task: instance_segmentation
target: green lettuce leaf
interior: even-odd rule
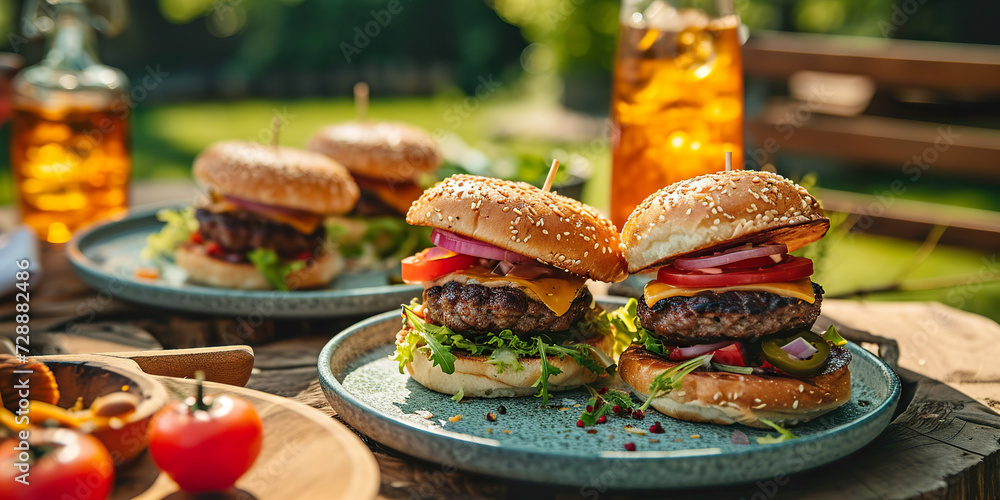
[[[195,216],[195,207],[187,207],[180,211],[164,209],[157,212],[156,218],[165,223],[160,232],[147,235],[146,246],[141,253],[141,258],[147,260],[154,260],[161,257],[170,257],[179,246],[190,239],[192,234],[198,230],[199,224]]]
[[[430,351],[430,358],[433,366],[439,366],[442,371],[447,374],[453,374],[455,369],[454,364],[457,358],[451,351],[451,345],[445,345],[444,341],[451,340],[449,333],[454,334],[451,330],[443,326],[433,325],[424,321],[409,307],[403,305],[404,321],[412,327],[412,331],[417,333]]]
[[[267,280],[271,286],[278,290],[285,291],[289,290],[285,280],[291,272],[304,268],[306,264],[305,260],[283,261],[272,249],[258,248],[246,254],[247,258],[254,266]]]
[[[766,419],[760,418],[759,421],[775,429],[780,434],[776,436],[769,435],[755,438],[759,444],[771,444],[778,443],[793,439],[797,439],[799,437],[788,430],[772,421]]]

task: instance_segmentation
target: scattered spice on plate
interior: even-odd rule
[[[486,420],[490,422],[495,422],[497,419],[497,417],[495,413],[487,413],[486,416]]]
[[[504,430],[503,432],[506,434],[510,434],[512,432],[509,430]]]
[[[699,434],[694,434],[689,437],[692,439],[700,439],[701,437],[701,435]]]
[[[561,409],[560,407],[560,411],[566,411],[570,409],[571,408],[566,407],[562,407]]]
[[[658,443],[661,441],[658,439],[651,439],[648,441],[652,444]]]
[[[586,433],[587,432],[589,434],[596,434],[598,431],[595,429],[587,429]]]
[[[462,419],[462,418],[461,414],[450,417],[448,420],[453,423],[454,423]]]

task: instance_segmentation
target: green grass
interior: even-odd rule
[[[189,178],[191,162],[200,151],[213,142],[226,139],[268,140],[271,121],[277,112],[288,118],[279,141],[285,145],[302,147],[315,131],[327,123],[354,119],[353,103],[347,99],[307,99],[287,101],[258,101],[191,103],[137,108],[132,124],[133,141],[134,179]],[[817,279],[831,296],[860,288],[876,287],[892,282],[916,253],[920,243],[865,235],[839,237],[831,235],[825,257],[817,265]],[[456,124],[456,111],[466,97],[455,95],[444,95],[433,98],[384,99],[373,102],[368,115],[374,119],[405,121],[422,127],[435,134],[454,133],[473,146],[489,147],[484,133],[496,111],[514,103],[503,94],[486,100],[473,112]],[[1000,283],[987,283],[981,277],[963,279],[958,286],[930,291],[881,293],[868,296],[870,300],[935,300],[1000,321]],[[972,250],[941,246],[935,249],[926,261],[912,272],[907,283],[929,278],[956,276],[964,277],[977,273],[993,280],[1000,278],[1000,271],[985,264],[995,258]],[[587,148],[594,172],[584,194],[585,201],[601,208],[607,208],[609,199],[610,155],[608,149]],[[513,150],[548,155],[554,146],[534,140],[503,144]],[[970,183],[962,186],[964,199],[996,200],[993,194]],[[5,167],[0,173],[0,203],[10,203],[14,189]],[[951,195],[945,190],[925,194],[914,190],[907,195],[932,201],[946,199]],[[821,184],[841,188],[860,185],[847,178],[830,178],[826,183],[821,176]],[[558,145],[570,153],[583,145]],[[977,196],[965,195],[971,190]]]

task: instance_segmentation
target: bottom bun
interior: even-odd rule
[[[665,415],[681,420],[729,425],[735,423],[761,428],[771,428],[758,420],[767,419],[786,427],[809,421],[839,407],[848,401],[851,393],[849,368],[850,354],[845,348],[831,347],[831,360],[823,374],[809,378],[797,378],[774,375],[744,375],[728,372],[699,370],[690,373],[682,379],[680,388],[653,400],[651,406]],[[664,371],[679,364],[633,344],[620,356],[618,369],[622,378],[642,400],[648,398],[648,388],[655,377]]]
[[[541,375],[541,358],[523,358],[519,361],[525,369],[518,371],[508,368],[499,374],[495,365],[488,363],[489,356],[469,356],[456,351],[455,371],[451,374],[444,373],[439,366],[433,366],[428,355],[420,355],[423,351],[417,351],[413,361],[407,364],[406,368],[412,378],[425,387],[444,394],[453,395],[461,390],[466,397],[483,397],[488,398],[529,396],[535,393],[536,389],[533,385]],[[593,382],[604,375],[592,372],[569,357],[548,357],[548,362],[561,370],[560,374],[550,377],[548,381],[548,392],[569,390]],[[609,354],[614,344],[614,338],[599,336],[585,341],[590,345]],[[406,334],[406,328],[397,335],[402,336]]]
[[[252,264],[228,262],[208,256],[203,246],[188,244],[178,248],[175,254],[175,261],[177,265],[187,271],[189,281],[222,288],[254,290],[267,290],[273,288],[264,276],[258,272]],[[343,258],[337,254],[326,254],[310,262],[303,268],[289,273],[286,279],[286,283],[291,290],[314,288],[325,286],[341,273],[344,266]]]

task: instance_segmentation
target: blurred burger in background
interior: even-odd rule
[[[180,211],[161,211],[157,216],[167,224],[159,233],[149,236],[144,256],[151,261],[161,256],[170,257],[187,272],[189,281],[227,288],[248,289],[279,289],[314,288],[326,285],[342,271],[345,263],[331,242],[324,220],[327,216],[346,213],[355,205],[359,197],[358,187],[346,169],[338,163],[322,155],[304,150],[250,142],[227,141],[212,144],[194,160],[193,176],[205,193],[193,206]]]
[[[408,225],[404,217],[413,202],[422,195],[425,186],[433,182],[435,173],[443,162],[443,156],[433,138],[422,129],[405,123],[367,120],[368,86],[360,82],[355,88],[357,120],[329,125],[319,130],[307,143],[307,149],[324,155],[345,166],[360,188],[360,198],[349,214],[329,220],[327,228],[344,255],[349,257],[348,266],[353,269],[390,269],[396,267],[402,258],[431,245],[429,230]]]

